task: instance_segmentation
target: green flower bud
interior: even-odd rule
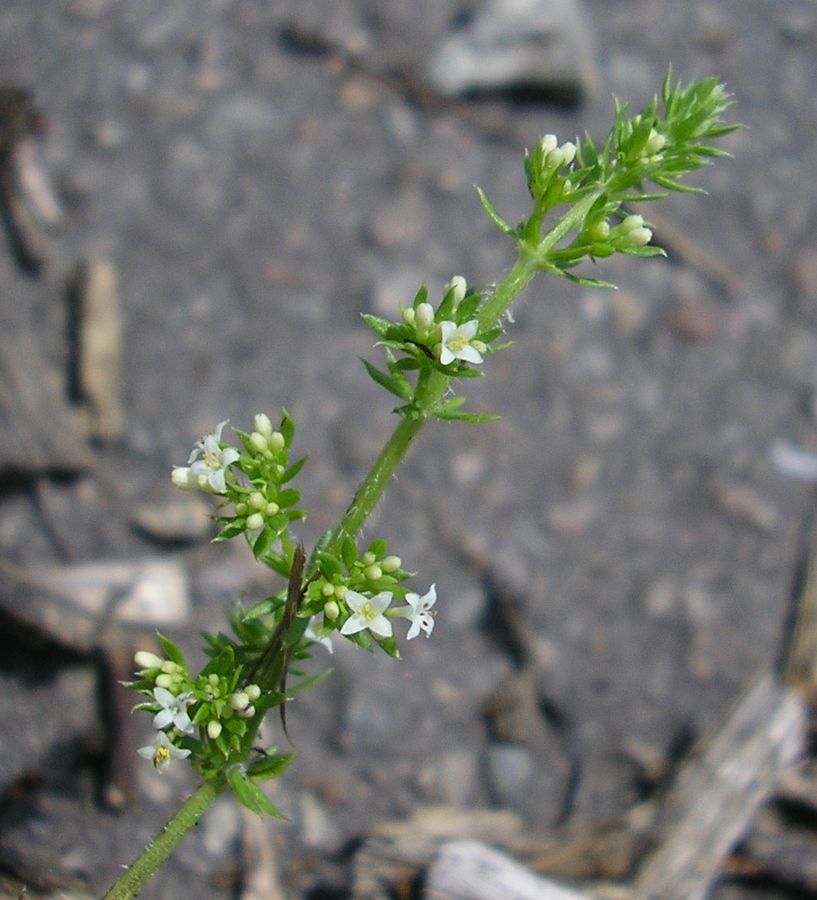
[[[402,315],[403,321],[407,324],[411,326],[415,324],[415,310],[410,307],[402,309]]]
[[[249,441],[253,449],[260,453],[264,453],[268,448],[268,441],[266,437],[259,432],[255,431],[250,434]]]
[[[244,502],[239,502],[235,504],[235,510],[236,514],[240,516],[246,514],[248,510],[248,505]]]
[[[249,530],[253,530],[264,527],[264,517],[259,513],[254,513],[246,518],[246,528]]]
[[[361,560],[364,566],[369,566],[376,562],[377,558],[374,553],[370,551],[366,551],[363,555]]]
[[[285,447],[285,441],[283,435],[277,431],[273,431],[267,440],[270,448],[275,451],[279,451]]]
[[[174,679],[171,675],[166,673],[162,673],[157,676],[155,680],[156,686],[161,687],[168,689],[174,685]]]
[[[364,570],[364,574],[368,579],[373,581],[378,579],[382,577],[382,568],[378,565],[374,564],[369,566]]]
[[[324,583],[321,588],[321,592],[324,597],[329,597],[334,596],[334,586],[328,583]]]
[[[249,506],[256,510],[261,510],[266,506],[267,500],[261,492],[256,491],[251,494],[249,498]]]
[[[334,589],[334,594],[339,600],[343,600],[346,594],[348,589],[346,585],[340,584],[342,585],[336,585]]]
[[[259,699],[261,695],[261,689],[259,685],[255,684],[250,684],[245,687],[244,691],[248,697],[251,702],[253,702]]]
[[[264,512],[269,517],[276,515],[280,510],[279,505],[273,501],[270,501],[266,506]]]
[[[324,616],[328,621],[333,622],[338,618],[340,611],[339,605],[334,600],[330,600],[325,604],[323,612],[324,612]]]

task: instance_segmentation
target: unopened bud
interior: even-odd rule
[[[382,577],[382,570],[380,566],[376,564],[367,567],[364,571],[365,576],[370,580],[375,581]]]
[[[458,306],[465,296],[467,289],[467,284],[465,279],[463,276],[457,275],[452,278],[447,287],[447,291],[454,291],[454,307]]]
[[[335,621],[338,617],[340,611],[338,605],[334,600],[330,600],[325,605],[323,610],[325,619],[331,622]]]
[[[642,227],[644,224],[644,218],[640,215],[628,215],[621,223],[619,227],[623,233],[631,232]]]
[[[256,491],[251,494],[248,501],[250,506],[251,507],[256,510],[262,510],[266,505],[267,501],[263,494],[259,491]]]
[[[279,505],[273,501],[271,501],[265,506],[264,512],[268,517],[276,515],[280,510]]]
[[[266,437],[258,431],[253,431],[249,437],[249,441],[252,448],[259,453],[264,453],[268,448],[268,442]]]
[[[409,325],[415,325],[415,311],[412,307],[402,308],[402,317],[404,322]]]
[[[209,721],[207,727],[207,731],[208,737],[212,740],[216,740],[220,736],[222,729],[222,725],[220,721],[214,719]]]
[[[650,155],[660,152],[666,144],[667,140],[665,136],[659,133],[654,129],[651,129],[644,151],[646,155]]]
[[[649,243],[652,237],[652,231],[648,228],[644,227],[640,227],[634,229],[627,234],[626,239],[626,244],[630,247],[636,248],[639,247],[644,246]]]
[[[271,449],[277,451],[283,449],[285,445],[285,440],[282,434],[277,431],[273,431],[268,438],[268,444]]]
[[[254,416],[254,430],[267,438],[271,436],[272,432],[272,425],[268,415],[261,413]]]
[[[324,597],[329,597],[334,596],[334,586],[328,583],[324,583],[321,588],[321,592]]]
[[[246,528],[249,530],[254,530],[263,527],[264,523],[264,519],[261,513],[256,512],[247,517],[246,522]]]
[[[435,315],[433,306],[430,303],[424,302],[419,304],[414,312],[415,314],[414,320],[415,328],[418,333],[423,333],[427,331],[434,322]]]
[[[258,700],[261,695],[261,689],[259,685],[255,684],[250,684],[245,687],[244,691],[248,697],[251,702]]]
[[[546,155],[556,149],[558,145],[558,139],[556,135],[552,134],[548,134],[541,138],[540,145],[543,154]]]
[[[399,569],[402,564],[402,560],[397,555],[390,555],[383,559],[380,564],[382,571],[387,573],[391,573]]]
[[[249,698],[246,692],[242,691],[237,691],[231,695],[229,701],[231,708],[237,711],[246,709],[250,702]]]
[[[166,673],[162,673],[157,676],[155,680],[156,686],[161,687],[168,689],[174,685],[175,678],[171,675]]]
[[[148,669],[161,668],[165,661],[155,654],[149,651],[140,650],[135,653],[134,660],[136,666],[140,669]]]
[[[366,551],[362,556],[361,560],[365,566],[369,566],[376,562],[377,558],[374,553],[370,551]]]

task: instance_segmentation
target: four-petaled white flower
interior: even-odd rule
[[[196,444],[190,455],[187,467],[175,466],[170,476],[177,487],[187,490],[201,490],[222,495],[226,492],[226,473],[228,468],[239,459],[240,454],[234,447],[220,448],[221,433],[228,420],[218,424],[214,433],[206,435]]]
[[[304,638],[308,640],[319,644],[325,647],[330,654],[333,654],[333,646],[331,637],[329,635],[321,636],[317,628],[313,626],[312,621],[311,620],[304,632]]]
[[[436,601],[436,586],[433,584],[425,595],[421,596],[415,593],[408,593],[405,598],[409,605],[396,610],[396,614],[409,620],[411,625],[407,634],[407,640],[414,639],[422,630],[429,638],[434,626],[434,614],[431,610]]]
[[[194,728],[187,711],[187,707],[190,695],[186,693],[176,696],[164,687],[155,687],[153,691],[154,698],[161,708],[155,715],[153,721],[154,728],[161,730],[172,723],[179,731],[188,734],[193,732]]]
[[[383,614],[390,604],[393,596],[390,592],[382,592],[370,598],[364,596],[349,589],[344,596],[344,600],[354,613],[346,621],[341,629],[341,634],[350,635],[368,629],[378,638],[387,638],[392,636],[392,625]]]
[[[440,351],[440,361],[442,365],[448,365],[456,359],[477,364],[483,361],[481,353],[473,346],[472,341],[478,330],[478,321],[475,319],[458,326],[454,321],[444,321],[440,323],[441,340]]]
[[[140,748],[136,752],[144,758],[152,761],[155,769],[161,773],[167,768],[173,759],[183,759],[190,755],[191,750],[177,748],[171,743],[164,731],[159,731],[153,744]]]

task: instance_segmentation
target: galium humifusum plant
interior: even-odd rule
[[[432,635],[436,611],[436,585],[415,591],[407,584],[413,576],[381,537],[361,548],[358,534],[419,431],[432,419],[480,424],[497,417],[465,409],[465,397],[455,392],[464,380],[483,376],[491,355],[506,348],[505,329],[514,300],[537,273],[546,272],[586,286],[611,287],[610,283],[586,275],[580,264],[620,253],[639,257],[663,255],[642,215],[629,212],[635,204],[657,201],[672,191],[701,192],[682,179],[725,152],[710,143],[739,127],[721,120],[731,100],[716,77],[683,86],[668,71],[661,93],[640,114],[630,115],[627,106],[616,103],[614,126],[600,146],[590,137],[562,143],[550,133],[525,154],[524,167],[532,203],[531,214],[514,227],[502,218],[481,189],[478,196],[489,218],[516,248],[516,259],[503,279],[487,290],[475,290],[457,275],[435,296],[424,285],[395,320],[363,314],[386,358],[380,366],[363,362],[369,376],[399,400],[396,427],[360,485],[340,522],[323,536],[308,556],[292,530],[305,515],[295,483],[307,457],[292,458],[296,424],[285,410],[277,427],[264,412],[256,415],[249,432],[232,427],[232,439],[225,435],[226,420],[195,445],[186,465],[174,467],[171,478],[179,489],[206,492],[216,499],[217,542],[243,537],[257,561],[281,577],[281,588],[248,609],[236,608],[231,615],[231,632],[206,635],[207,665],[194,675],[176,644],[159,634],[162,656],[144,650],[136,654],[137,678],[128,685],[144,698],[136,707],[151,714],[155,741],[137,751],[159,771],[184,758],[200,773],[201,783],[163,830],[105,896],[111,900],[134,897],[216,798],[228,788],[252,812],[281,816],[260,785],[283,774],[295,755],[259,745],[259,728],[270,709],[277,709],[285,727],[285,706],[300,691],[319,682],[325,673],[307,678],[296,668],[318,643],[331,647],[332,638],[345,638],[364,648],[398,657],[398,640]]]

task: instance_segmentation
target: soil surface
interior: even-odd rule
[[[48,234],[45,265],[26,271],[7,239],[0,246],[4,339],[31,334],[42,362],[23,373],[69,397],[72,356],[69,282],[83,260],[105,259],[116,269],[122,329],[120,432],[88,442],[92,464],[82,472],[13,472],[0,493],[0,554],[16,567],[167,557],[189,572],[193,608],[175,634],[193,660],[201,658],[197,634],[223,627],[223,612],[234,599],[258,600],[276,587],[239,542],[213,546],[205,526],[194,540],[163,542],[137,522],[140,510],[174,508],[168,469],[223,418],[247,429],[257,411],[290,410],[298,424],[297,446],[312,456],[299,481],[309,518],[300,532],[308,545],[335,522],[395,422],[388,397],[367,378],[358,357],[379,360],[359,312],[396,316],[424,281],[435,296],[454,273],[479,286],[496,280],[512,261],[511,249],[482,213],[472,186],[478,183],[511,222],[527,213],[521,153],[543,133],[603,135],[610,126],[613,94],[639,108],[658,91],[668,62],[683,80],[719,74],[736,97],[731,116],[749,126],[724,141],[733,157],[699,173],[706,196],[676,195],[654,206],[655,241],[667,247],[669,260],[606,259],[597,273],[621,288],[610,293],[540,278],[516,306],[511,349],[490,359],[484,380],[467,384],[471,407],[502,414],[499,423],[477,427],[440,423],[426,428],[365,533],[384,537],[416,575],[417,590],[436,582],[439,610],[433,636],[403,645],[401,662],[336,644],[328,680],[292,704],[287,721],[299,758],[275,789],[274,800],[290,819],[269,829],[286,897],[347,897],[356,844],[380,821],[404,818],[425,804],[512,809],[534,829],[622,814],[644,798],[644,760],[666,760],[714,730],[755,674],[773,664],[785,629],[800,524],[813,506],[817,447],[817,204],[813,187],[817,161],[817,6],[808,0],[584,0],[583,9],[593,49],[580,103],[533,89],[443,100],[425,82],[426,62],[446,36],[480,11],[480,4],[446,0],[355,0],[351,2],[4,0],[0,9],[0,82],[32,90],[46,122],[39,161],[62,205],[62,223]],[[56,634],[12,633],[14,598],[1,657],[0,869],[44,892],[68,885],[99,894],[155,832],[193,782],[180,765],[159,779],[142,760],[114,760],[98,695],[107,678],[97,655]],[[142,895],[150,900],[239,897],[247,868],[246,825],[235,803],[225,798]],[[105,767],[123,770],[137,798],[118,812],[100,802]],[[507,686],[523,665],[533,670],[538,704],[514,718]],[[524,652],[508,638],[507,606],[524,635]],[[134,720],[136,748],[150,738],[150,719]],[[727,883],[722,896],[750,896]],[[287,746],[275,723],[269,738]]]

